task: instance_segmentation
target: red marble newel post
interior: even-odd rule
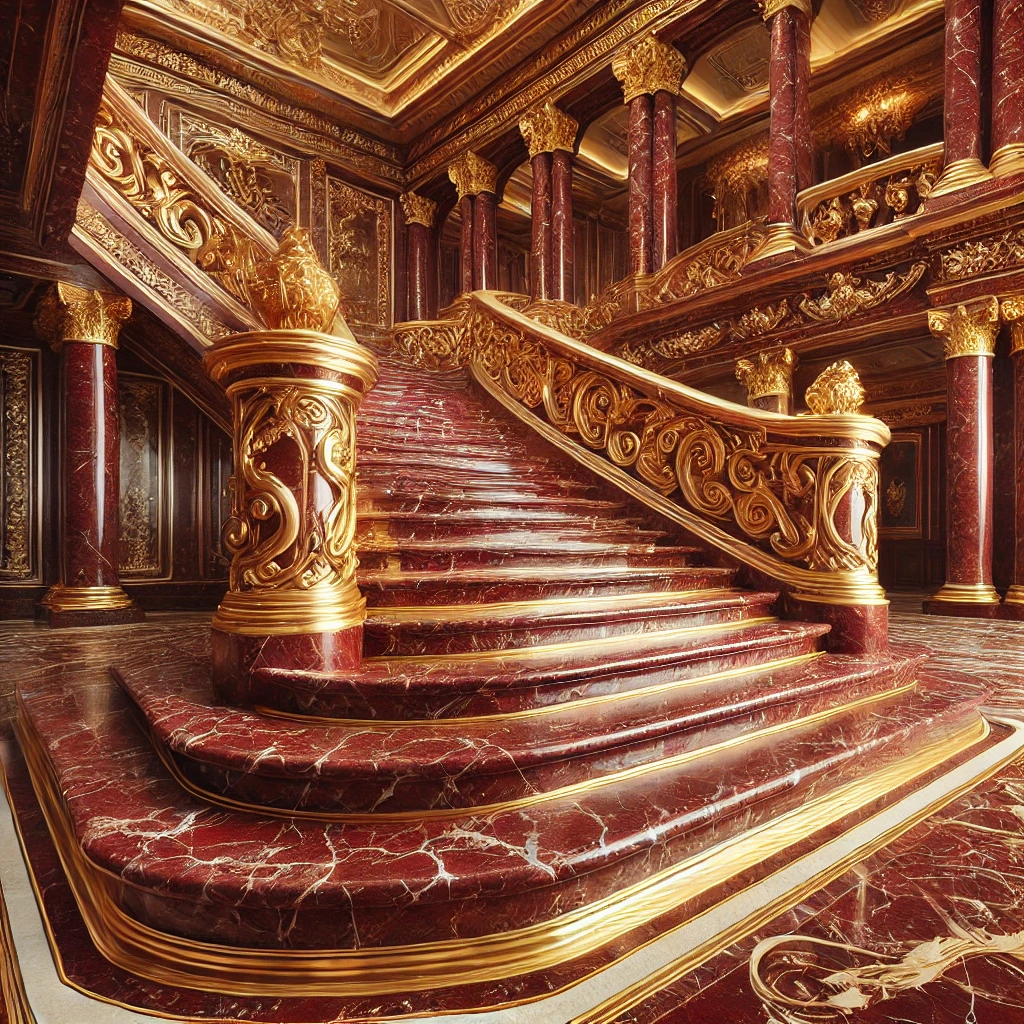
[[[460,292],[464,293],[477,289],[492,289],[497,287],[497,237],[496,233],[497,171],[495,166],[471,151],[465,151],[448,168],[449,179],[455,184],[458,195],[461,221],[460,238]]]
[[[400,198],[407,227],[407,255],[408,320],[430,320],[436,313],[434,305],[436,266],[436,253],[433,236],[433,227],[438,205],[431,200],[411,192],[403,194]]]
[[[120,443],[116,353],[120,325],[131,315],[131,300],[59,283],[41,300],[35,325],[61,355],[63,391],[62,479],[63,487],[60,582],[54,585],[43,600],[51,627],[98,625],[138,621],[144,617],[120,586],[118,576],[119,554]]]
[[[999,323],[999,303],[991,297],[948,309],[929,311],[929,328],[944,339],[947,374],[947,555],[946,583],[924,606],[929,613],[986,616],[994,614],[1000,601],[992,582],[993,515],[992,366]]]
[[[1024,296],[1002,301],[1001,307],[1002,317],[1011,322],[1011,342],[1010,353],[1013,365],[1014,407],[1013,411],[1015,486],[1014,530],[1014,559],[1013,582],[1005,597],[1003,610],[1007,617],[1024,620]]]
[[[654,272],[675,255],[678,247],[678,189],[676,173],[676,98],[681,92],[682,79],[687,70],[685,60],[675,48],[648,34],[616,54],[612,64],[613,73],[622,85],[625,101],[629,107],[628,148],[629,170],[629,231],[631,272],[637,274]]]
[[[770,115],[768,170],[768,234],[764,245],[751,262],[798,252],[809,246],[796,227],[796,201],[798,192],[812,184],[814,163],[813,134],[810,129],[809,85],[810,77],[810,25],[812,12],[809,0],[766,0],[762,3],[763,13],[771,34],[769,75]]]
[[[997,177],[1024,172],[1024,5],[1018,0],[994,0],[992,78],[992,157],[988,168]]]
[[[991,174],[982,161],[982,7],[981,0],[946,0],[945,9],[944,92],[944,168],[929,196],[937,197],[990,178]]]
[[[533,181],[531,216],[532,222],[531,294],[534,299],[574,302],[574,230],[572,216],[572,159],[578,127],[576,121],[548,101],[524,114],[518,126],[530,152]]]

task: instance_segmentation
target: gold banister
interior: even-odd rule
[[[830,605],[882,605],[886,600],[877,576],[878,456],[889,439],[889,429],[875,418],[855,413],[790,416],[745,407],[702,393],[577,341],[504,304],[496,293],[478,292],[461,305],[458,319],[397,325],[393,333],[396,350],[419,363],[437,368],[468,367],[477,381],[507,409],[568,454],[643,503],[683,526],[687,531],[759,573],[782,582],[794,600]]]

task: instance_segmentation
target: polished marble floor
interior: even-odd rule
[[[1015,763],[973,791],[962,796],[794,908],[774,918],[758,932],[681,977],[666,968],[647,987],[637,986],[635,1006],[598,1019],[625,1024],[731,1022],[738,1024],[876,1024],[1024,1024],[1024,762]],[[930,647],[935,671],[967,672],[990,692],[985,703],[991,715],[1024,718],[1024,624],[924,617],[918,595],[899,595],[892,604],[892,638]],[[0,728],[7,732],[17,682],[52,663],[57,646],[84,668],[102,671],[124,629],[165,638],[205,618],[193,615],[157,615],[145,624],[86,634],[60,636],[28,623],[0,624]],[[34,970],[39,964],[22,964],[23,970]]]

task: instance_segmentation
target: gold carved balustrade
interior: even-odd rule
[[[889,440],[889,429],[879,421],[856,412],[864,394],[849,364],[836,364],[823,373],[807,393],[812,415],[789,416],[743,407],[699,392],[581,343],[503,302],[499,293],[481,292],[465,297],[447,320],[396,325],[393,334],[395,350],[420,366],[437,369],[467,367],[478,382],[506,408],[555,445],[638,500],[682,525],[687,531],[751,569],[782,582],[793,599],[829,605],[885,604],[877,576],[878,456]]]
[[[817,245],[832,242],[916,214],[942,171],[943,143],[938,143],[891,157],[806,189],[797,196],[798,221],[805,238]]]

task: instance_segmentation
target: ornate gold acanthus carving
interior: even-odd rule
[[[913,263],[906,273],[892,272],[877,280],[859,277],[848,271],[838,272],[827,275],[828,289],[818,297],[802,296],[797,303],[797,308],[812,321],[837,323],[861,312],[891,301],[912,289],[922,279],[927,268],[926,262]]]
[[[399,196],[406,224],[419,224],[429,228],[433,228],[437,210],[437,203],[427,197],[422,196],[414,192],[407,192]]]
[[[216,629],[247,635],[337,632],[360,624],[366,606],[356,584],[355,519],[355,419],[361,397],[376,382],[376,358],[352,339],[305,330],[281,330],[232,335],[210,349],[203,360],[213,379],[226,384],[233,414],[235,463],[232,516],[224,525],[223,544],[232,557],[228,592],[213,621]],[[318,372],[300,376],[273,367],[312,367]],[[287,481],[278,476],[280,464],[288,467]]]
[[[833,363],[821,372],[805,393],[805,401],[811,412],[816,415],[834,415],[858,413],[865,400],[865,390],[855,369],[847,360],[841,360]]]
[[[737,360],[735,368],[736,377],[746,390],[750,401],[771,396],[784,396],[788,398],[792,392],[792,374],[797,362],[797,357],[791,349],[783,347],[759,351],[753,359],[744,358]]]
[[[648,94],[652,95],[662,90],[677,96],[681,94],[683,77],[688,72],[685,58],[675,47],[660,41],[651,32],[619,50],[612,59],[612,72],[623,88],[624,100],[627,104],[638,95]]]
[[[64,282],[58,282],[50,288],[39,302],[35,323],[36,330],[57,352],[65,342],[85,342],[110,346],[116,349],[121,325],[131,316],[132,308],[131,300],[122,295],[89,290]]]
[[[448,168],[449,179],[455,184],[459,200],[466,195],[474,195],[484,192],[497,193],[497,167],[472,151],[464,151]]]
[[[572,153],[575,149],[576,136],[579,128],[578,122],[555,106],[550,100],[546,100],[543,104],[528,111],[519,121],[519,129],[526,143],[531,158],[541,153],[563,150]]]
[[[469,364],[475,377],[506,406],[576,458],[735,557],[793,585],[806,599],[842,603],[882,601],[875,572],[877,557],[878,449],[889,437],[884,427],[867,417],[857,417],[858,425],[838,421],[832,430],[810,418],[791,417],[792,429],[774,427],[771,441],[759,417],[766,416],[692,391],[637,370],[626,371],[603,355],[535,325],[490,296],[472,296],[446,321],[401,326],[399,351],[432,368]],[[854,522],[840,526],[838,508],[855,508]]]
[[[34,567],[35,555],[31,510],[34,504],[35,487],[32,478],[32,440],[36,429],[31,386],[36,356],[24,350],[0,346],[0,425],[2,429],[2,481],[2,521],[0,525],[0,580],[28,580],[36,575]]]
[[[782,10],[789,7],[801,12],[809,18],[813,16],[813,9],[811,0],[757,0],[763,18],[766,22]]]
[[[928,311],[928,325],[931,332],[944,340],[944,355],[947,360],[964,356],[993,356],[1000,323],[1000,311],[999,302],[995,296],[990,296],[948,309],[934,309]]]
[[[1009,230],[1003,233],[964,243],[943,253],[940,258],[940,277],[945,280],[960,280],[1024,264],[1024,228]]]
[[[1000,307],[1001,318],[1010,324],[1011,334],[1011,341],[1010,354],[1014,355],[1024,352],[1024,294],[1002,300]]]

